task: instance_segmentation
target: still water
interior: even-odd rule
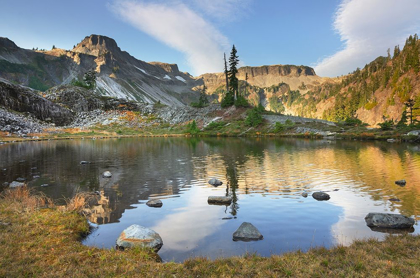
[[[299,249],[304,251],[316,246],[330,247],[337,244],[349,245],[355,239],[371,237],[383,239],[386,233],[372,231],[365,223],[364,218],[368,212],[400,213],[416,218],[415,235],[420,231],[418,224],[420,217],[420,145],[362,142],[263,138],[259,139],[243,138],[127,138],[121,139],[52,141],[9,144],[0,146],[0,182],[10,182],[20,177],[26,178],[30,186],[43,192],[60,203],[74,195],[78,191],[100,191],[101,201],[89,219],[95,227],[91,235],[84,240],[84,244],[107,248],[112,248],[121,231],[134,223],[153,229],[161,235],[164,245],[158,253],[164,261],[182,261],[191,257],[202,256],[214,258],[255,253],[266,256]],[[250,242],[232,241],[232,235],[242,222],[251,222],[264,236],[263,240]],[[234,201],[230,206],[209,205],[206,198],[213,195],[219,196],[230,195]],[[330,201],[317,201],[311,197],[311,192],[324,191],[331,195]],[[158,197],[164,203],[162,208],[148,207],[145,202]],[[223,185],[216,188],[206,182],[213,177],[223,180]],[[407,179],[407,184],[404,188],[396,185],[394,180]],[[111,179],[102,178],[101,174],[108,169],[113,175]],[[306,199],[300,195],[305,191],[310,194]],[[79,161],[90,161],[88,165],[81,165]]]

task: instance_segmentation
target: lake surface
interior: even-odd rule
[[[20,177],[26,178],[30,186],[39,190],[61,203],[79,191],[99,191],[101,195],[100,203],[89,219],[96,228],[82,243],[112,249],[119,234],[130,225],[137,224],[153,229],[161,235],[164,244],[159,253],[163,260],[179,262],[191,257],[200,256],[214,258],[255,253],[266,256],[300,249],[304,251],[316,246],[330,247],[339,244],[347,245],[356,239],[371,237],[383,239],[387,233],[372,231],[365,223],[364,218],[368,212],[400,213],[416,218],[415,234],[419,233],[420,205],[420,145],[369,142],[257,138],[125,138],[118,139],[50,141],[19,143],[0,145],[0,182],[10,182]],[[250,242],[232,241],[232,235],[242,222],[251,222],[264,236],[263,240]],[[229,206],[208,205],[207,200],[209,195],[232,195],[234,202]],[[311,197],[311,192],[324,191],[331,195],[330,201],[317,201]],[[157,208],[148,207],[145,203],[154,198],[162,199],[163,207]],[[223,185],[216,188],[206,182],[213,177],[223,180]],[[405,187],[397,186],[394,181],[404,178],[408,183]],[[101,174],[108,169],[113,175],[111,179],[102,178]],[[310,194],[306,199],[300,195],[305,191]],[[81,166],[82,160],[92,162]],[[396,197],[401,201],[390,201]]]

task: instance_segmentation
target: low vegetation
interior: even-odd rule
[[[79,240],[89,232],[89,226],[85,218],[80,213],[86,205],[87,196],[80,194],[71,200],[67,200],[67,206],[56,206],[45,196],[34,193],[24,187],[3,192],[0,198],[0,277],[46,276],[51,277],[82,277],[91,276],[112,277],[116,276],[133,277],[176,277],[229,277],[240,276],[271,277],[275,276],[286,277],[415,277],[420,271],[420,236],[405,235],[401,236],[388,236],[384,242],[373,240],[357,241],[348,247],[338,246],[328,250],[324,248],[314,248],[305,253],[298,251],[264,258],[254,254],[246,254],[240,257],[222,258],[213,261],[205,258],[191,258],[180,264],[171,262],[161,263],[159,257],[151,251],[139,248],[122,251],[85,246]]]

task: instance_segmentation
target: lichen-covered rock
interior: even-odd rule
[[[365,218],[365,219],[367,226],[372,227],[384,228],[401,229],[412,228],[415,222],[413,218],[410,218],[399,214],[377,213],[369,213]]]
[[[152,199],[154,200],[149,200],[146,204],[147,206],[152,207],[162,207],[163,205],[162,201],[158,199]]]
[[[330,198],[329,194],[328,194],[324,192],[314,192],[312,195],[313,198],[319,201],[327,200],[331,199]]]
[[[229,196],[209,196],[208,199],[208,203],[211,204],[219,204],[230,205],[232,201],[232,198]]]
[[[233,240],[236,241],[240,240],[243,241],[259,240],[263,239],[263,236],[255,226],[248,222],[243,222],[240,226],[233,234]]]
[[[139,247],[144,247],[151,248],[157,252],[159,251],[163,244],[162,239],[158,233],[148,228],[138,225],[134,224],[129,227],[122,232],[117,240],[116,245],[121,248],[129,248],[138,246]]]

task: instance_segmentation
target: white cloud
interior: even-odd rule
[[[229,22],[237,20],[242,17],[249,12],[249,8],[252,0],[189,0],[195,7],[209,16],[218,20],[225,22]]]
[[[315,69],[318,75],[323,76],[335,76],[349,73],[353,71],[358,67],[362,68],[366,64],[370,62],[380,55],[385,56],[388,48],[391,48],[391,55],[395,44],[403,47],[406,37],[420,31],[420,0],[343,0],[338,9],[335,16],[334,28],[338,33],[344,43],[344,48],[333,55],[324,59],[316,65]]]
[[[181,2],[176,2],[172,1],[163,3],[163,2],[152,3],[141,1],[123,1],[116,0],[109,8],[123,19],[138,29],[186,55],[188,64],[194,69],[193,74],[197,75],[208,72],[221,72],[223,69],[223,53],[225,50],[229,51],[229,46],[228,39],[223,35],[210,23],[194,11]]]

